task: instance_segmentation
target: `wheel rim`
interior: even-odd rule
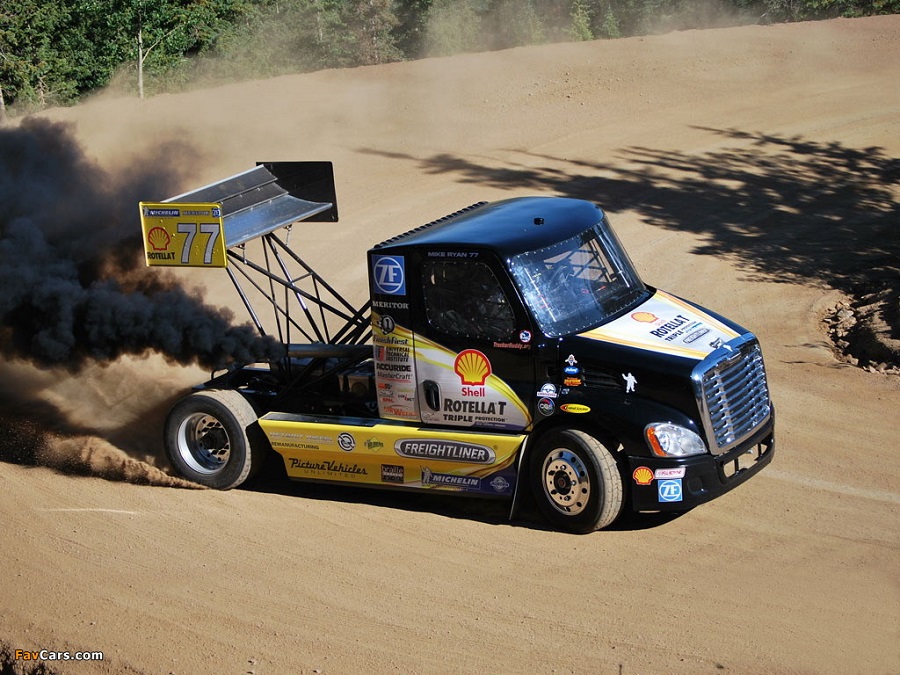
[[[557,449],[547,455],[543,463],[542,482],[544,493],[550,503],[563,514],[574,516],[580,514],[587,506],[591,493],[591,485],[587,470],[584,464],[576,454],[564,449]]]
[[[213,474],[221,470],[227,463],[230,456],[231,444],[228,434],[221,422],[213,416],[205,413],[195,413],[183,420],[179,427],[177,437],[177,445],[180,456],[189,467],[198,473],[207,474]]]

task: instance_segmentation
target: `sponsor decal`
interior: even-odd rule
[[[495,459],[495,454],[493,450],[486,446],[458,441],[434,439],[402,439],[395,442],[395,451],[401,456],[418,459],[430,459],[471,463],[488,464],[493,463]]]
[[[654,336],[662,339],[691,320],[680,314],[668,321],[663,322],[656,328],[650,331],[650,334]]]
[[[625,383],[625,393],[634,393],[637,382],[636,378],[633,374],[629,372],[628,374],[622,374],[622,377]]]
[[[220,209],[210,203],[183,204],[173,207],[162,204],[149,204],[141,202],[141,219],[147,265],[154,266],[227,267]]]
[[[492,480],[490,484],[496,492],[505,492],[509,490],[510,484],[506,479],[501,476],[497,476]]]
[[[152,251],[146,253],[147,260],[155,260],[159,261],[168,260],[175,260],[175,252],[160,252]]]
[[[658,500],[662,503],[679,502],[683,501],[682,484],[682,479],[667,479],[658,482]]]
[[[167,231],[161,227],[158,226],[151,228],[147,235],[148,242],[154,251],[164,251],[168,249],[171,238]]]
[[[686,471],[686,467],[678,467],[674,468],[666,468],[656,469],[653,476],[657,479],[679,479],[684,478]]]
[[[354,437],[350,434],[346,432],[343,432],[338,435],[337,440],[339,445],[341,449],[347,452],[351,451],[355,448],[356,444]]]
[[[336,474],[361,475],[368,475],[367,470],[355,463],[351,465],[328,460],[324,461],[313,461],[290,458],[291,468],[297,468],[312,471]]]
[[[527,349],[530,345],[516,342],[493,342],[493,347],[499,349],[513,349],[520,350]]]
[[[555,385],[549,383],[545,383],[537,393],[538,396],[549,398],[556,398],[558,395],[558,391]]]
[[[145,208],[144,211],[145,216],[170,217],[181,217],[180,209],[167,209],[149,208]]]
[[[643,311],[639,311],[631,314],[631,318],[636,321],[640,322],[651,323],[655,322],[659,320],[657,316],[650,312]]]
[[[566,365],[563,369],[564,374],[568,376],[572,377],[580,375],[581,371],[580,367],[574,366],[570,366]]]
[[[652,470],[645,466],[642,466],[635,469],[633,473],[633,479],[637,485],[646,486],[651,484],[654,478],[654,475]]]
[[[581,414],[590,412],[591,408],[586,405],[575,403],[568,403],[560,406],[560,410],[568,413]]]
[[[377,324],[378,327],[385,336],[393,332],[396,326],[394,319],[388,315],[383,315],[377,318]]]
[[[377,293],[388,295],[406,295],[405,261],[403,256],[373,256],[372,263],[374,285]]]
[[[382,482],[391,483],[404,483],[404,467],[400,465],[381,464],[381,478]]]
[[[423,467],[422,472],[422,485],[436,485],[460,487],[470,489],[480,489],[481,478],[470,476],[460,476],[451,474],[439,473],[434,472],[427,468]]]
[[[442,412],[451,414],[445,414],[443,419],[453,421],[473,421],[469,416],[473,415],[502,416],[508,403],[504,401],[478,401],[460,400],[449,398],[445,398],[442,407]]]
[[[565,377],[563,384],[567,387],[577,387],[582,385],[582,379],[579,377]]]
[[[581,334],[586,337],[663,353],[697,359],[702,359],[712,351],[717,340],[727,341],[738,335],[733,329],[704,311],[662,291],[657,291],[655,295],[644,303],[639,310]]]
[[[407,302],[372,300],[372,307],[376,309],[390,309],[409,310],[409,303]]]
[[[549,416],[553,414],[555,409],[555,404],[553,400],[549,398],[542,398],[538,403],[538,410],[541,414],[545,416]]]
[[[384,447],[384,443],[376,438],[372,437],[364,442],[365,447],[372,452],[377,452]]]
[[[379,374],[390,374],[395,375],[398,373],[412,373],[412,367],[410,363],[400,363],[380,362],[375,366]],[[398,360],[406,357],[403,355],[393,355],[388,354],[387,359],[396,359]],[[395,377],[392,379],[399,379],[404,380],[408,378],[402,377],[399,378]]]
[[[703,327],[692,332],[683,338],[683,342],[690,344],[694,342],[704,336],[710,332],[710,328]]]
[[[477,350],[472,349],[468,349],[458,354],[454,362],[454,371],[460,378],[462,385],[484,385],[486,379],[491,373],[491,366],[489,360],[484,354]]]
[[[304,450],[323,450],[322,446],[331,446],[336,440],[332,437],[314,434],[298,433],[282,431],[272,431],[267,434],[271,442],[274,446]]]
[[[385,416],[392,416],[400,418],[411,419],[417,418],[416,411],[399,403],[393,402],[389,403],[383,400],[383,404],[379,408]]]
[[[569,366],[574,366],[578,363],[574,355],[570,354],[565,361]]]
[[[527,330],[522,330],[519,334],[519,338],[522,343],[527,344],[531,342],[532,336],[531,332]]]

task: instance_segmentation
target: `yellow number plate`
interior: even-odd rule
[[[227,260],[225,246],[221,205],[216,203],[156,203],[140,202],[140,209],[146,265],[151,266],[211,267],[227,267]]]

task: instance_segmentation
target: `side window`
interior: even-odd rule
[[[498,341],[509,340],[515,334],[515,319],[513,310],[498,281],[488,265],[477,261],[429,261],[423,265],[424,300],[427,320],[430,325],[448,335]]]

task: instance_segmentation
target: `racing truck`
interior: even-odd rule
[[[555,529],[583,534],[610,526],[625,512],[687,511],[740,485],[770,463],[774,454],[774,415],[761,348],[757,336],[721,315],[642,281],[599,205],[575,198],[536,196],[477,203],[374,245],[367,252],[368,299],[361,307],[349,302],[299,255],[290,237],[304,241],[303,228],[339,220],[331,162],[263,162],[244,172],[163,202],[140,202],[147,265],[225,268],[257,331],[279,347],[277,355],[258,363],[231,363],[172,406],[162,434],[167,455],[178,475],[210,488],[231,489],[247,481],[274,450],[290,479],[508,500],[511,520],[527,505]]]

